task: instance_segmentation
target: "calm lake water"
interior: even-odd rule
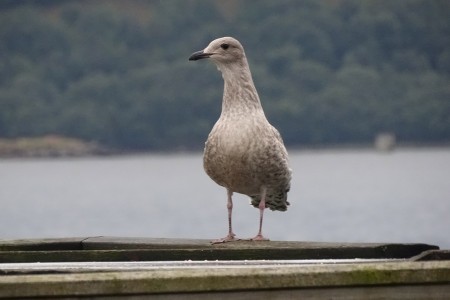
[[[0,239],[56,237],[105,236],[199,238],[222,238],[227,232],[226,192],[203,173],[201,153],[196,154],[150,155],[63,159],[0,159]],[[390,153],[380,153],[368,150],[354,150],[290,151],[291,163],[294,174],[289,200],[292,204],[287,212],[265,212],[264,234],[272,240],[347,242],[419,242],[436,244],[443,248],[450,248],[450,148],[433,149],[400,149]],[[234,194],[234,231],[241,238],[253,237],[257,232],[259,211],[249,205],[248,197]]]

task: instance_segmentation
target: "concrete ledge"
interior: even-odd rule
[[[89,237],[76,237],[72,238],[62,238],[34,239],[28,239],[6,240],[0,240],[0,251],[43,251],[66,250],[82,250],[82,245],[84,240],[89,239]]]
[[[439,250],[438,246],[422,244],[364,244],[342,243],[290,242],[275,241],[265,242],[242,241],[224,244],[212,245],[206,240],[93,237],[79,237],[81,238],[21,240],[0,241],[0,298],[52,297],[73,299],[85,297],[105,299],[145,299],[148,295],[161,299],[171,298],[192,299],[221,299],[231,297],[235,299],[259,299],[269,297],[273,299],[299,298],[304,299],[327,299],[339,297],[347,299],[446,299],[450,293],[450,263],[448,250]]]
[[[450,250],[427,250],[420,254],[410,259],[420,261],[445,260],[449,260],[450,262]]]
[[[213,245],[207,240],[173,239],[86,237],[86,238],[38,240],[22,240],[0,241],[0,263],[38,262],[66,262],[89,261],[169,261],[192,260],[246,260],[264,259],[268,260],[311,259],[347,259],[358,258],[387,259],[410,258],[429,250],[436,250],[440,248],[434,245],[418,244],[381,244],[332,243],[268,241],[261,242],[245,241]]]
[[[424,289],[426,298],[430,298],[430,290],[438,296],[445,296],[450,290],[450,261],[439,262],[405,262],[366,264],[306,265],[283,268],[275,266],[261,268],[255,267],[246,268],[188,269],[167,269],[137,272],[112,272],[76,274],[0,276],[0,297],[6,298],[21,297],[81,297],[88,296],[93,297],[113,295],[117,296],[144,295],[169,293],[174,297],[179,293],[203,293],[207,292],[221,293],[231,291],[264,291],[276,289],[288,290],[293,292],[305,289],[316,289],[322,292],[330,288],[355,287],[362,287],[409,286],[420,285],[431,289]]]

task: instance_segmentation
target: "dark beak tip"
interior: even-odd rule
[[[189,61],[195,61],[200,59],[207,58],[211,55],[208,54],[203,52],[203,50],[195,52],[189,57]]]
[[[189,58],[189,61],[194,61],[200,59],[194,55],[196,54],[192,54]]]

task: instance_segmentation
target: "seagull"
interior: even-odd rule
[[[266,119],[250,70],[243,47],[239,41],[231,37],[223,37],[214,40],[203,50],[195,52],[189,57],[190,61],[205,59],[211,60],[222,74],[224,82],[224,88],[221,115],[213,127],[206,141],[204,150],[203,163],[205,171],[213,181],[227,189],[228,233],[226,237],[212,241],[213,244],[234,241],[238,240],[232,229],[232,213],[233,205],[232,196],[234,192],[249,196],[252,205],[260,210],[258,235],[249,240],[258,241],[268,240],[262,234],[263,217],[265,208],[280,211],[286,211],[289,204],[287,200],[287,194],[290,188],[291,170],[288,165],[288,155],[280,134]]]

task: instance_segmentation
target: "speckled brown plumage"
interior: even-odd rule
[[[205,145],[204,156],[204,168],[206,172],[215,182],[228,190],[229,230],[228,236],[216,242],[235,240],[234,234],[231,227],[232,193],[235,192],[251,196],[251,204],[260,209],[260,230],[254,240],[264,240],[262,233],[262,223],[263,211],[267,207],[273,210],[285,211],[288,205],[287,194],[290,188],[291,171],[288,165],[288,155],[279,132],[267,121],[254,84],[243,47],[235,38],[225,37],[214,40],[202,51],[195,52],[189,59],[194,60],[208,58],[213,61],[221,72],[224,80],[224,89],[221,115],[209,135]]]

